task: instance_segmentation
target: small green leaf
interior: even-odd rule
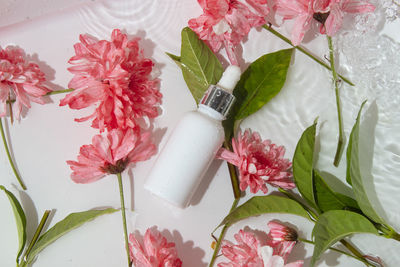
[[[0,189],[4,191],[8,198],[12,207],[16,223],[18,235],[19,244],[18,251],[16,259],[16,262],[19,263],[19,259],[22,253],[26,243],[26,217],[23,209],[21,205],[15,196],[3,186],[1,185],[0,184]]]
[[[364,214],[377,223],[382,223],[380,224],[386,225],[385,221],[376,213],[371,203],[368,198],[365,187],[363,183],[363,179],[361,175],[359,157],[359,141],[360,119],[362,109],[366,102],[365,100],[361,106],[355,123],[352,130],[350,137],[347,153],[347,167],[348,181],[350,181],[352,185],[353,189],[357,202]]]
[[[357,233],[369,233],[378,235],[378,231],[370,221],[365,217],[355,212],[340,210],[331,210],[320,215],[313,229],[313,235],[315,238],[315,245],[313,255],[311,261],[311,266],[313,266],[323,253],[327,249],[338,241],[349,235]]]
[[[186,27],[182,30],[181,37],[182,35],[181,55],[180,60],[183,76],[188,87],[197,103],[199,102],[206,91],[211,84],[216,84],[222,75],[223,71],[223,67],[217,58],[206,44],[201,40],[198,37],[190,28]],[[177,57],[172,58],[177,62]]]
[[[117,209],[107,208],[109,209],[97,210],[91,210],[82,212],[72,213],[56,224],[40,237],[37,242],[33,247],[28,257],[27,262],[28,264],[32,262],[39,252],[40,252],[56,240],[67,233],[85,223],[105,214],[109,214],[118,211]]]
[[[324,180],[318,171],[314,170],[314,174],[315,192],[316,203],[320,209],[324,212],[331,210],[338,210],[349,209],[360,210],[355,200],[347,196],[334,192]]]
[[[286,80],[287,73],[290,63],[293,49],[287,49],[263,55],[252,63],[241,76],[241,77],[233,92],[236,98],[236,101],[232,108],[224,125],[227,139],[231,138],[235,121],[243,119],[259,110],[261,108],[280,92]]]
[[[314,150],[315,144],[316,126],[316,122],[313,125],[309,127],[304,131],[297,144],[293,158],[292,167],[293,165],[293,174],[294,180],[299,191],[309,204],[316,208],[314,192],[313,172]]]
[[[181,62],[181,58],[180,57],[170,53],[166,52],[167,57],[168,55],[173,61],[174,59],[174,62],[178,64],[179,67]]]
[[[266,196],[257,196],[253,197],[249,200],[240,206],[233,210],[230,214],[225,217],[219,226],[225,225],[225,224],[229,226],[238,221],[251,217],[269,213],[286,213],[293,214],[304,217],[310,219],[309,215],[303,207],[295,201],[285,197],[270,195]]]

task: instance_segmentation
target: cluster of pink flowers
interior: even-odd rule
[[[25,52],[20,48],[13,46],[8,46],[4,49],[0,48],[0,117],[6,116],[7,112],[7,101],[16,99],[14,104],[15,109],[15,115],[17,119],[20,119],[21,112],[23,107],[27,108],[31,108],[30,101],[31,101],[41,104],[45,104],[43,96],[52,91],[43,84],[46,81],[45,74],[41,71],[36,63],[26,60]]]
[[[199,3],[203,10],[203,14],[196,18],[189,20],[188,24],[191,29],[196,32],[200,39],[205,40],[214,52],[219,51],[224,45],[231,64],[237,65],[238,63],[234,50],[235,46],[239,44],[248,34],[251,28],[260,26],[266,23],[265,17],[269,12],[267,0],[246,0],[247,4],[243,3],[238,0],[198,0]],[[290,19],[295,19],[295,25],[292,31],[291,41],[294,45],[298,45],[303,39],[305,32],[310,29],[313,19],[317,22],[321,23],[320,32],[332,36],[339,30],[342,24],[342,20],[345,13],[361,13],[374,11],[375,7],[366,1],[353,0],[271,0],[273,10],[285,20]]]
[[[82,146],[77,161],[67,161],[73,171],[71,176],[74,181],[80,183],[89,183],[97,180],[107,174],[114,174],[122,172],[129,164],[146,160],[156,153],[156,147],[151,141],[150,133],[143,129],[146,120],[158,116],[158,106],[161,102],[161,94],[158,89],[159,79],[153,79],[151,75],[154,64],[150,59],[145,58],[139,47],[139,39],[128,40],[128,36],[116,28],[111,35],[111,41],[103,40],[99,41],[88,35],[80,35],[80,43],[75,44],[75,55],[68,62],[73,65],[69,70],[74,76],[68,87],[75,89],[59,102],[61,106],[68,105],[73,109],[81,109],[96,105],[95,111],[91,115],[75,120],[81,122],[92,118],[92,127],[99,129],[100,133],[107,130],[106,136],[100,134],[93,137],[92,144]]]
[[[268,234],[268,239],[266,244],[264,244],[252,233],[241,230],[233,236],[238,244],[225,240],[222,243],[222,254],[230,261],[228,262],[218,263],[218,267],[300,267],[304,265],[302,260],[286,264],[287,258],[297,241],[297,232],[293,229],[277,222],[269,222],[268,226],[270,230]]]
[[[240,43],[248,34],[251,28],[265,24],[265,17],[268,13],[267,0],[246,0],[248,5],[236,0],[197,0],[202,8],[204,13],[197,18],[189,20],[188,24],[191,29],[197,33],[200,39],[206,40],[213,51],[218,52],[224,44],[228,56],[232,65],[238,65],[238,63],[234,51],[234,47]],[[249,6],[253,8],[254,12],[249,9]]]
[[[217,155],[217,158],[223,159],[238,167],[239,171],[240,188],[243,192],[248,186],[253,194],[260,190],[264,193],[268,193],[267,183],[271,185],[287,189],[291,189],[295,187],[295,185],[292,180],[291,163],[288,159],[284,159],[285,150],[283,146],[278,146],[274,144],[269,140],[262,140],[260,136],[257,132],[250,133],[250,131],[246,130],[243,135],[240,131],[236,139],[232,139],[233,152],[223,148],[221,148]]]
[[[168,242],[166,238],[156,229],[147,229],[144,236],[143,245],[141,245],[138,239],[132,234],[130,236],[130,253],[133,265],[137,267],[182,267],[182,261],[178,258],[178,254],[174,243]]]

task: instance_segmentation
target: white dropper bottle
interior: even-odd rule
[[[145,188],[154,194],[179,207],[184,208],[188,205],[201,180],[222,144],[224,139],[224,131],[222,123],[230,109],[235,99],[232,92],[240,78],[240,67],[231,65],[226,69],[217,85],[211,85],[201,100],[197,110],[186,113],[174,129],[166,144],[161,151],[155,163],[145,184]]]

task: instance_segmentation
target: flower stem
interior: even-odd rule
[[[331,67],[327,64],[315,56],[313,55],[304,48],[300,46],[293,46],[291,42],[288,38],[281,34],[277,31],[272,28],[271,26],[267,25],[263,25],[262,27],[270,32],[276,36],[292,46],[306,55],[322,66],[329,70],[331,70]],[[339,74],[339,77],[345,82],[352,86],[354,86],[354,84],[347,78]]]
[[[15,176],[23,190],[25,190],[27,189],[21,178],[18,173],[18,171],[17,171],[11,156],[5,135],[3,126],[1,117],[0,119],[0,131],[3,141],[4,146],[6,151],[7,156],[13,171]]]
[[[329,247],[328,249],[338,252],[353,258],[358,260],[364,263],[365,263],[365,261],[363,257],[360,258],[356,256],[352,255],[351,254],[346,252],[342,250],[337,249],[332,247]],[[315,245],[315,241],[314,243],[313,241],[301,238],[298,238],[299,241],[310,244]]]
[[[28,262],[28,257],[32,249],[36,243],[39,238],[42,231],[50,214],[51,211],[50,210],[46,210],[43,215],[39,224],[31,241],[29,245],[27,250],[25,252],[23,257],[23,261],[27,263],[25,263],[26,265]],[[23,266],[25,266],[24,264]]]
[[[375,227],[382,232],[385,237],[388,238],[393,239],[397,241],[400,241],[400,234],[395,231],[395,230],[390,227],[385,226],[380,224],[376,224]]]
[[[330,60],[331,67],[335,89],[336,103],[338,120],[339,134],[337,148],[333,164],[337,167],[339,164],[342,154],[343,154],[345,142],[344,135],[343,123],[341,111],[341,107],[339,91],[339,85],[338,87],[339,82],[337,76],[336,70],[335,69],[334,52],[333,48],[332,39],[330,36],[327,36],[328,44],[329,48]]]
[[[229,172],[232,186],[234,197],[235,199],[239,199],[241,196],[241,191],[239,185],[239,180],[237,176],[237,174],[236,167],[228,162],[227,163]],[[229,150],[232,151],[232,149],[230,145],[225,140],[223,147],[224,145],[224,148]]]
[[[364,257],[355,247],[345,240],[343,239],[339,241],[350,251],[361,261],[368,266],[372,266]]]
[[[298,199],[295,194],[294,194],[290,191],[286,190],[282,188],[278,188],[279,192],[280,192],[284,194],[290,199],[295,201],[303,207],[309,214],[312,218],[311,219],[315,222],[318,218],[318,216],[316,212],[315,212],[309,207]]]
[[[222,240],[225,235],[226,231],[227,231],[229,226],[226,223],[222,229],[216,244],[215,246],[214,253],[213,252],[212,258],[210,262],[209,267],[211,267],[213,266],[215,262],[220,249],[221,244]],[[232,205],[230,210],[229,213],[233,211],[237,206],[239,202],[240,198],[235,198]]]
[[[14,118],[13,120],[13,115],[12,102],[10,100],[10,95],[7,101],[8,105],[9,105],[9,109],[10,115],[11,124],[13,124]]]
[[[118,181],[119,185],[120,199],[121,204],[122,220],[124,233],[125,241],[125,246],[128,262],[128,266],[130,267],[131,265],[130,255],[129,251],[129,247],[128,236],[126,219],[125,208],[124,198],[123,187],[122,178],[121,173],[117,173]]]
[[[66,89],[62,90],[58,90],[49,92],[45,95],[52,95],[66,93],[73,91],[75,89]]]

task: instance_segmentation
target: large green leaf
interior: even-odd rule
[[[309,216],[305,209],[298,203],[295,201],[285,197],[270,195],[266,196],[256,196],[252,198],[240,206],[235,209],[228,215],[224,218],[220,225],[221,226],[227,224],[228,226],[238,221],[251,217],[269,213],[284,213],[293,214],[304,217],[309,219]]]
[[[347,154],[347,173],[348,173],[357,202],[364,214],[377,223],[380,223],[386,225],[385,221],[377,214],[368,198],[362,176],[361,175],[359,157],[359,140],[360,122],[360,118],[362,109],[366,102],[364,101],[361,106],[355,123],[352,130],[350,137]]]
[[[334,192],[325,181],[318,171],[314,170],[315,197],[317,206],[324,212],[331,210],[342,210],[344,209],[359,210],[357,202],[353,199],[347,196]]]
[[[181,70],[186,83],[193,96],[197,103],[199,102],[210,84],[216,84],[222,75],[223,71],[223,67],[217,58],[206,44],[201,40],[198,37],[190,28],[186,27],[181,32],[182,41],[181,48],[181,56],[179,61],[177,61],[178,57],[176,56],[171,58],[177,63],[180,63]]]
[[[241,77],[233,92],[236,98],[236,101],[232,108],[228,117],[224,124],[226,135],[228,139],[232,136],[233,127],[235,122],[243,119],[259,110],[261,108],[280,92],[286,80],[287,73],[290,63],[293,49],[287,49],[263,55],[252,63],[241,76]]]
[[[19,244],[18,249],[16,260],[17,264],[19,261],[19,259],[22,253],[26,243],[26,216],[23,209],[21,205],[15,196],[3,186],[1,185],[0,184],[0,189],[4,191],[8,198],[12,207],[12,208],[14,215],[17,228]]]
[[[297,144],[293,158],[292,167],[293,165],[293,174],[294,180],[299,191],[309,204],[316,208],[315,201],[314,191],[313,172],[314,150],[315,145],[316,123],[309,127],[304,131]]]
[[[67,233],[85,223],[105,214],[109,214],[118,211],[117,209],[107,208],[109,209],[95,210],[91,210],[82,212],[72,213],[56,224],[40,237],[37,242],[33,247],[28,257],[27,262],[28,264],[32,262],[39,252],[44,249],[56,240]]]
[[[313,235],[315,239],[315,245],[313,255],[311,261],[311,266],[313,266],[323,253],[327,249],[338,241],[349,235],[357,233],[369,233],[378,235],[378,232],[374,226],[366,217],[354,212],[341,210],[331,210],[320,215],[316,224],[313,229]]]

